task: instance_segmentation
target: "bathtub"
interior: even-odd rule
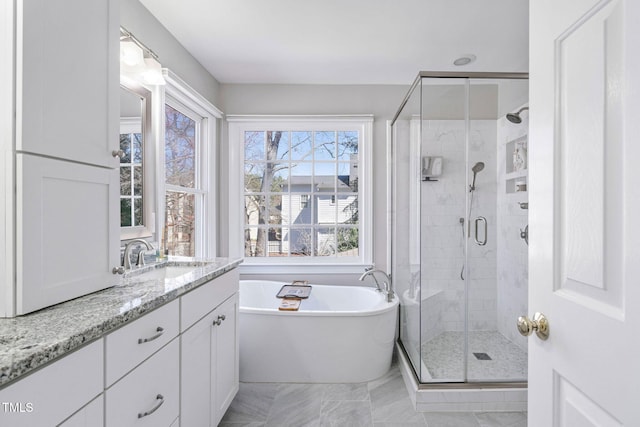
[[[356,286],[313,285],[310,297],[302,301],[299,311],[279,311],[280,300],[275,296],[285,282],[242,280],[240,284],[239,331],[240,381],[247,382],[359,383],[377,379],[389,370],[395,338],[398,301],[397,296],[390,304],[384,295],[373,288]]]

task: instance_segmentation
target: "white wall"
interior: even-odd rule
[[[374,237],[373,260],[377,268],[387,269],[386,263],[388,239],[386,235],[387,224],[386,187],[387,172],[386,157],[386,121],[392,119],[409,86],[381,85],[247,85],[221,84],[221,95],[222,105],[226,114],[267,114],[308,115],[373,114],[375,118],[373,129],[373,217]],[[361,284],[357,280],[358,274],[335,274],[329,273],[325,275],[314,275],[303,278],[316,283]],[[269,278],[285,281],[301,279],[295,275],[279,274]],[[224,191],[225,183],[221,182],[221,191],[223,195],[222,204],[228,202],[228,194]],[[228,150],[223,148],[222,159],[228,159]],[[223,160],[221,167],[229,168],[229,162]],[[224,176],[228,176],[228,169],[222,172]],[[242,278],[255,278],[248,275]],[[224,212],[221,219],[224,224]],[[223,240],[228,239],[228,234]]]

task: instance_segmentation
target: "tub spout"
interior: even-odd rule
[[[386,294],[388,303],[393,301],[394,294],[391,277],[383,271],[378,269],[369,268],[360,276],[359,280],[362,281],[368,276],[371,276],[376,284],[377,290]],[[375,276],[376,273],[380,274],[384,277],[382,285],[380,284]]]

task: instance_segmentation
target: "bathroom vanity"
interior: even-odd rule
[[[214,261],[187,263],[165,263],[163,267],[151,266],[144,272],[126,277],[120,285],[20,317],[0,321],[0,425],[22,426],[61,425],[67,427],[217,425],[238,390],[238,348],[237,329],[239,276],[236,268],[240,260],[218,258]]]

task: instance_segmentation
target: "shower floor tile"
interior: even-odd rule
[[[468,380],[477,381],[514,381],[527,379],[527,353],[496,331],[477,331],[469,333],[469,345],[467,357],[468,363]],[[463,362],[464,346],[464,332],[445,332],[422,345],[421,354],[424,363],[433,379],[441,381],[460,381],[464,379],[464,366]],[[473,353],[485,353],[491,360],[479,360]]]

